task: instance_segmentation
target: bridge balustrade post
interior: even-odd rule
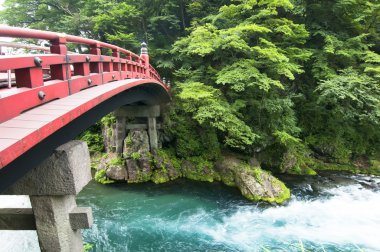
[[[121,70],[120,53],[118,49],[113,49],[112,52],[112,56],[116,58],[117,58],[117,62],[114,61],[113,64],[113,71],[118,71],[119,75],[119,79],[122,79]]]
[[[51,74],[51,79],[67,80],[71,78],[71,71],[69,68],[69,64],[68,59],[66,56],[66,64],[60,65],[52,65],[50,66]],[[67,56],[66,38],[63,36],[59,38],[60,39],[50,41],[52,45],[51,45],[50,49],[51,53],[64,55]]]
[[[29,88],[33,88],[41,86],[45,85],[44,84],[43,75],[43,71],[41,66],[37,66],[35,67],[29,68],[15,69],[15,73],[16,83],[17,88],[25,87]]]
[[[144,75],[150,77],[150,67],[148,51],[147,45],[144,41],[141,45],[141,51],[140,56],[144,61]]]
[[[23,221],[34,219],[35,227],[32,220],[26,223],[30,226],[20,225],[27,229],[36,229],[37,231],[41,251],[83,251],[83,243],[80,229],[92,227],[92,215],[91,208],[77,207],[75,200],[75,195],[80,192],[85,185],[91,180],[90,167],[90,159],[87,146],[84,142],[78,141],[71,141],[57,148],[52,156],[47,159],[14,184],[14,185],[2,194],[15,195],[29,195],[32,204],[33,216],[26,211],[23,212]],[[7,222],[7,229],[12,229],[11,226],[21,227],[16,218],[15,224]],[[0,228],[1,230],[2,219],[0,215]],[[9,212],[7,216],[9,220]]]
[[[90,62],[90,72],[93,73],[101,73],[101,67],[99,62]],[[101,55],[101,51],[100,46],[99,44],[94,44],[90,46],[90,54],[97,55]]]

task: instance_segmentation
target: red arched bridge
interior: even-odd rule
[[[9,186],[44,159],[48,157],[56,147],[74,138],[82,131],[93,124],[103,116],[119,107],[127,104],[138,103],[152,105],[163,103],[169,100],[169,87],[163,82],[155,69],[150,65],[146,45],[143,45],[140,56],[114,45],[90,39],[58,33],[11,27],[0,27],[0,37],[7,37],[46,40],[50,42],[50,54],[0,55],[0,72],[8,72],[14,76],[13,80],[8,80],[12,85],[0,89],[0,192]],[[70,53],[67,48],[68,42],[88,47],[88,54]]]

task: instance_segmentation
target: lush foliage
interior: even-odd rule
[[[107,178],[106,174],[106,170],[101,169],[96,172],[94,177],[95,181],[97,181],[99,183],[103,184],[107,184],[114,183],[114,181],[109,179],[110,178]]]
[[[300,173],[313,173],[308,169],[316,158],[327,162],[349,163],[362,160],[380,159],[380,3],[376,0],[365,1],[361,0],[312,1],[302,0],[211,0],[141,0],[137,1],[97,0],[84,1],[22,0],[5,0],[5,10],[0,13],[1,19],[11,25],[59,31],[95,38],[137,50],[140,41],[148,41],[151,56],[160,73],[172,79],[174,99],[165,119],[165,129],[178,158],[201,157],[211,160],[216,160],[224,148],[257,157],[268,166],[276,166],[285,172]],[[83,137],[98,145],[102,140],[86,133]]]
[[[101,125],[102,124],[98,123],[89,128],[78,136],[78,140],[79,139],[88,143],[89,150],[91,154],[98,153],[104,151],[105,147],[104,148],[103,138],[101,134],[100,133],[101,129]]]

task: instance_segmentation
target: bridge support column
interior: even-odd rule
[[[116,129],[115,128],[116,136],[116,141],[115,139],[116,147],[116,153],[117,153],[121,154],[123,152],[123,148],[124,140],[126,137],[126,119],[128,119],[124,116],[116,116]],[[115,112],[116,115],[120,114],[121,113]]]
[[[157,128],[156,117],[148,117],[148,132],[150,144],[151,151],[157,150],[158,148],[158,139]]]
[[[127,126],[123,126],[119,125],[126,122],[126,117],[135,118],[147,118],[147,126],[149,138],[150,148],[152,152],[158,148],[158,142],[157,125],[156,118],[160,116],[160,105],[154,105],[150,106],[148,105],[131,105],[122,107],[115,111],[115,115],[117,120],[116,127],[117,137],[116,135],[117,141],[117,146],[121,145],[120,152],[121,154],[123,143],[121,139],[125,139],[125,132],[126,128],[131,128]],[[119,127],[123,129],[124,135],[119,132]],[[125,119],[119,119],[123,117]],[[120,122],[120,124],[117,123]],[[143,126],[145,125],[140,125]]]
[[[75,195],[80,192],[85,185],[91,180],[89,152],[86,143],[79,141],[71,141],[57,148],[52,156],[47,159],[37,167],[32,170],[3,194],[24,195],[30,195],[33,213],[34,214],[24,218],[31,218],[35,220],[35,228],[37,231],[41,251],[83,251],[83,243],[80,229],[92,227],[92,213],[90,208],[77,207],[75,200]]]

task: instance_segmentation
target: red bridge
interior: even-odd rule
[[[0,192],[6,188],[51,154],[56,147],[74,138],[82,131],[96,122],[103,116],[121,106],[134,103],[153,105],[166,102],[170,99],[168,86],[162,82],[159,75],[149,62],[146,46],[144,44],[140,56],[129,51],[113,45],[94,40],[58,33],[2,26],[0,30],[0,37],[9,37],[48,40],[51,45],[49,54],[37,54],[0,56],[0,72],[11,72],[14,77],[13,85],[0,89]],[[89,48],[89,54],[81,54],[69,53],[67,47],[68,43],[84,45]]]

